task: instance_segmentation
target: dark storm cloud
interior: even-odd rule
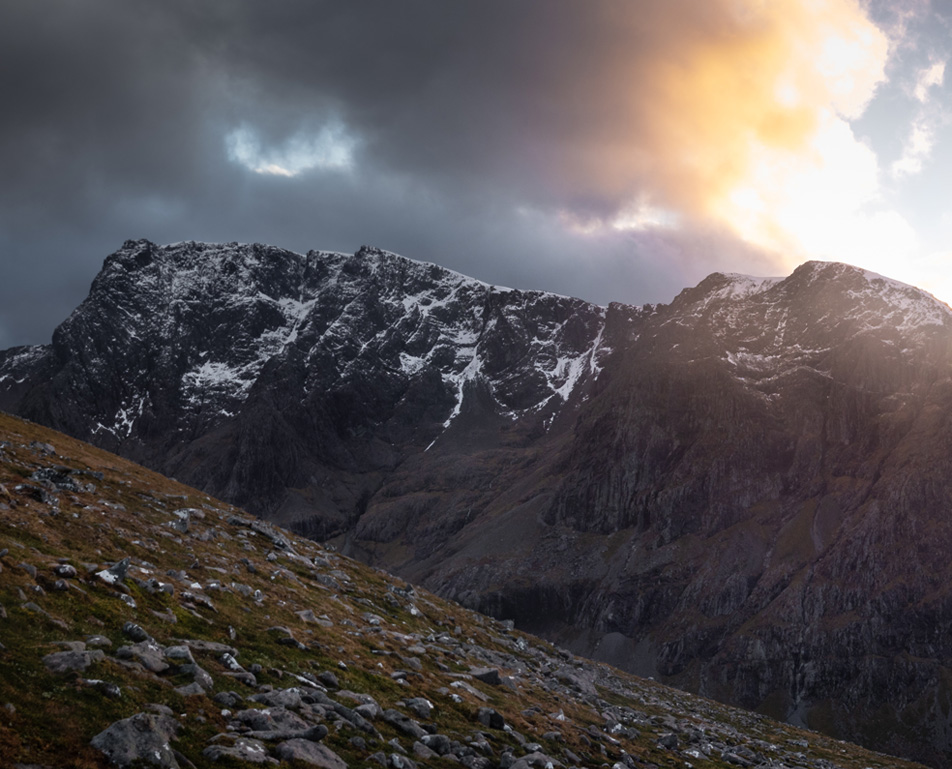
[[[722,253],[727,264],[764,264],[759,254],[714,229],[585,235],[564,226],[565,211],[583,219],[611,217],[641,191],[651,167],[649,135],[639,132],[646,102],[645,68],[671,37],[664,4],[648,3],[637,14],[625,0],[510,0],[389,2],[384,0],[258,3],[241,0],[91,0],[6,0],[0,25],[0,257],[5,277],[0,288],[0,346],[47,341],[52,328],[82,299],[104,256],[132,236],[167,242],[185,239],[261,241],[300,250],[323,248],[353,250],[364,242],[446,265],[485,280],[576,295],[600,302],[668,300],[682,285],[703,276],[697,254]],[[292,178],[253,172],[229,157],[229,142],[242,127],[273,161],[292,140],[318,135],[336,125],[350,143],[351,164],[313,167]],[[701,10],[683,36],[719,34],[720,16]]]

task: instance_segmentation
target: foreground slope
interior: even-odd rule
[[[260,764],[308,766],[419,766],[520,767],[552,765],[685,766],[913,767],[907,763],[719,705],[582,659],[259,520],[212,498],[78,441],[6,415],[0,419],[0,765],[95,767],[132,764],[175,767]]]
[[[304,256],[264,246],[129,243],[107,260],[86,301],[57,330],[51,345],[0,353],[0,405],[131,457],[450,597],[601,660],[789,721],[939,764],[952,762],[952,531],[947,514],[952,502],[952,311],[924,292],[844,264],[811,262],[781,280],[714,274],[666,306],[598,308],[575,299],[492,287],[449,271],[369,248],[352,255],[313,252]]]

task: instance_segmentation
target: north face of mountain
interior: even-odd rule
[[[458,423],[475,420],[508,429],[513,419],[529,414],[533,425],[542,425],[590,383],[608,353],[605,311],[575,299],[495,288],[438,267],[367,248],[353,255],[312,252],[306,256],[263,246],[183,244],[161,248],[145,241],[132,241],[108,258],[86,301],[57,329],[51,347],[11,351],[3,365],[4,406],[205,487],[265,515],[307,524],[324,536],[350,528],[382,481],[408,454],[421,452]],[[17,385],[23,365],[40,374],[28,391]]]
[[[600,308],[567,297],[502,289],[378,250],[302,256],[262,246],[187,244],[163,247],[136,240],[108,259],[88,298],[57,331],[52,346],[9,350],[0,359],[0,406],[98,443],[353,553],[464,603],[554,638],[573,650],[722,699],[942,766],[952,757],[952,609],[952,532],[947,513],[952,506],[952,310],[921,291],[844,264],[811,262],[781,280],[714,274],[666,306]]]

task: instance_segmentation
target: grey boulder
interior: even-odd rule
[[[277,760],[268,755],[266,747],[261,741],[239,737],[232,746],[214,745],[204,748],[202,756],[213,761],[226,760],[230,759],[240,762],[255,764],[278,764]]]
[[[145,713],[139,713],[128,718],[114,723],[94,737],[91,742],[91,746],[102,752],[113,765],[125,767],[143,763],[170,769],[180,769],[170,742],[180,727],[179,723],[168,716]]]
[[[347,765],[343,759],[323,744],[305,739],[291,739],[276,746],[274,753],[278,758],[284,761],[297,761],[323,769],[347,769]]]
[[[77,671],[82,671],[94,663],[105,659],[105,655],[101,650],[81,651],[74,651],[70,650],[48,654],[42,660],[47,669],[54,674],[60,674]]]

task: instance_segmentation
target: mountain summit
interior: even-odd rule
[[[313,252],[304,256],[262,245],[128,242],[107,260],[88,297],[55,332],[52,344],[0,353],[0,407],[98,444],[428,587],[589,655],[712,697],[940,765],[952,758],[952,573],[950,565],[952,490],[952,310],[923,291],[844,264],[809,262],[780,280],[715,273],[666,305],[598,307],[576,299],[490,286],[444,269],[366,247],[353,255]]]

